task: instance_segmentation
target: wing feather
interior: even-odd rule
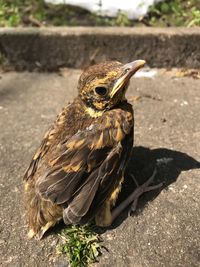
[[[122,147],[119,143],[115,148],[111,150],[111,151],[101,165],[101,166],[91,173],[83,185],[79,189],[76,193],[74,197],[69,205],[65,210],[64,208],[63,217],[65,224],[77,223],[80,222],[81,218],[87,213],[94,199],[101,182],[102,179],[110,177],[114,174],[118,161],[119,163],[121,153],[122,151]],[[110,183],[113,183],[113,180],[111,179]]]

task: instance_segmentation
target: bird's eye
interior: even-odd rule
[[[105,96],[107,93],[107,88],[105,87],[99,87],[101,86],[97,87],[96,86],[95,91],[96,93],[101,96]]]

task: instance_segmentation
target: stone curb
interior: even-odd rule
[[[81,68],[94,63],[107,60],[118,60],[123,62],[127,62],[137,58],[145,59],[150,67],[175,67],[200,68],[200,28],[147,28],[103,27],[54,27],[50,28],[0,28],[0,49],[1,57],[5,58],[17,69],[22,70],[24,69],[33,70],[37,68],[44,70],[56,70],[60,67],[68,67]]]

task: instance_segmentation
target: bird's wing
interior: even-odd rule
[[[60,122],[63,118],[67,112],[69,106],[68,104],[57,117],[57,119],[54,124],[46,133],[40,145],[32,159],[30,164],[26,171],[25,172],[23,179],[25,181],[29,181],[27,180],[32,179],[38,168],[39,164],[39,163],[44,156],[45,156],[52,144],[52,140],[54,139],[54,135],[58,134],[57,133],[57,130],[59,130],[59,128],[58,126]]]
[[[36,152],[31,161],[31,162],[29,166],[25,172],[23,179],[24,181],[28,181],[28,180],[33,178],[34,175],[37,170],[39,162],[47,152],[50,146],[48,143],[48,140],[50,135],[50,131],[48,131],[45,135],[45,136]]]
[[[68,204],[68,212],[65,213],[68,218],[64,221],[76,222],[87,213],[98,189],[101,187],[102,191],[109,192],[109,188],[112,188],[118,174],[118,170],[124,167],[120,165],[120,161],[123,149],[122,142],[126,136],[130,134],[133,126],[133,121],[132,116],[127,117],[127,113],[122,111],[116,115],[114,110],[105,116],[101,117],[98,122],[83,130],[78,132],[61,145],[66,147],[64,151],[62,147],[62,154],[48,162],[49,166],[44,174],[37,179],[36,184],[36,189],[42,198],[49,200],[54,203],[59,204]],[[71,211],[74,216],[68,216]]]
[[[86,222],[93,217],[111,193],[116,186],[118,186],[119,182],[123,176],[128,159],[130,155],[132,149],[133,139],[133,133],[132,131],[127,135],[126,135],[122,142],[118,142],[110,151],[105,157],[105,158],[99,167],[93,170],[89,175],[87,179],[82,186],[78,188],[76,192],[74,197],[67,208],[64,210],[63,215],[64,222],[67,224],[83,222]]]

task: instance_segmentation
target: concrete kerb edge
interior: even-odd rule
[[[33,70],[37,68],[44,70],[56,70],[63,66],[68,67],[81,68],[101,61],[110,60],[118,60],[123,62],[127,62],[137,58],[145,59],[151,67],[173,67],[200,68],[200,28],[144,28],[110,27],[106,28],[100,27],[54,27],[50,28],[0,28],[0,53],[5,57],[7,61],[17,69],[22,69]]]

